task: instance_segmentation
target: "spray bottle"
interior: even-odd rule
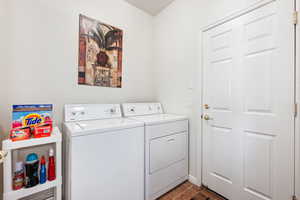
[[[55,150],[51,149],[49,151],[49,156],[48,171],[48,180],[51,181],[55,180],[56,178],[55,159],[54,155],[54,151]]]

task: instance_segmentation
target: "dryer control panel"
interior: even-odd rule
[[[139,116],[143,115],[147,115],[162,114],[163,112],[162,105],[159,103],[123,103],[122,106],[125,118],[126,117]]]
[[[122,117],[121,108],[119,104],[67,104],[64,111],[65,115],[65,122],[79,121],[90,120],[105,119],[114,118],[118,118]]]

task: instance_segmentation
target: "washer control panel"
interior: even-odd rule
[[[92,120],[101,119],[118,118],[122,117],[121,108],[119,104],[68,104],[66,105],[65,106],[65,121],[68,122],[75,121]]]

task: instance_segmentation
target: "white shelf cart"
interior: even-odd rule
[[[62,137],[61,133],[57,127],[55,127],[51,136],[42,138],[34,138],[26,140],[14,142],[8,139],[3,141],[3,151],[7,153],[6,157],[3,164],[4,168],[4,185],[3,200],[16,200],[39,199],[43,199],[41,197],[51,190],[54,196],[51,198],[44,198],[49,199],[62,200],[62,159],[61,161],[62,154]],[[19,190],[13,190],[12,188],[13,170],[15,157],[24,157],[25,152],[30,152],[41,151],[47,157],[45,149],[49,150],[48,149],[49,147],[53,148],[55,153],[56,163],[56,180],[52,181],[47,181],[46,183],[37,185],[37,186],[30,188],[23,188]]]

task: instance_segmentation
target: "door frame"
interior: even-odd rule
[[[294,188],[295,194],[298,199],[300,198],[300,120],[299,113],[300,93],[300,56],[298,52],[300,52],[300,34],[299,19],[299,15],[298,18],[298,23],[295,28],[295,101],[297,104],[297,114],[295,118],[295,131],[294,135],[295,141],[294,146],[295,144],[294,150],[295,148],[295,166],[294,173],[295,177],[294,182]],[[300,3],[296,0],[294,0],[294,5],[296,13],[297,12],[299,12],[300,8]]]
[[[198,61],[199,78],[198,85],[200,85],[199,89],[200,99],[197,100],[198,103],[197,108],[200,104],[200,111],[197,115],[197,119],[201,119],[203,113],[203,75],[203,35],[209,30],[225,23],[248,13],[254,10],[264,6],[277,0],[262,0],[258,2],[247,7],[243,9],[240,9],[233,13],[221,18],[210,24],[200,29],[200,33],[198,36],[198,45],[199,49],[198,56],[199,60]],[[295,118],[294,137],[295,141],[294,146],[294,158],[295,156],[294,165],[294,194],[300,198],[300,129],[299,104],[297,112],[298,114]],[[202,178],[204,173],[202,172],[203,166],[203,142],[203,121],[201,120],[201,123],[198,123],[197,128],[198,132],[197,137],[197,145],[196,156],[197,154],[196,164],[197,168],[196,175],[197,180],[196,182],[198,186],[201,186],[203,182]],[[294,64],[295,68],[295,90],[294,95],[295,103],[300,103],[300,55],[296,54],[300,48],[300,27],[296,24],[295,33],[295,60]],[[290,0],[294,2],[295,8],[296,11],[300,10],[300,3],[295,0]],[[292,22],[292,15],[291,17],[291,24]],[[300,22],[300,16],[299,18],[299,24]]]

